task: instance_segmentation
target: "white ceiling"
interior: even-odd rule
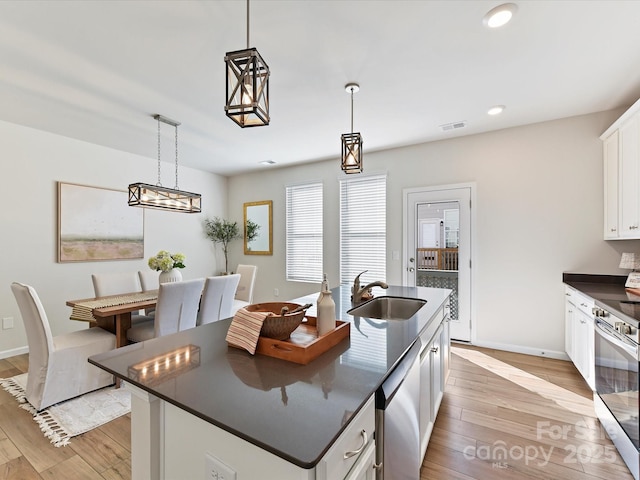
[[[340,134],[350,132],[350,99],[343,85],[356,81],[362,88],[354,97],[354,130],[362,133],[365,152],[477,133],[626,106],[640,97],[640,1],[515,0],[519,8],[512,22],[502,29],[490,30],[483,26],[482,16],[503,1],[301,0],[254,0],[251,4],[251,46],[256,47],[271,69],[271,126],[242,129],[225,116],[225,52],[246,48],[246,4],[245,0],[213,1],[4,1],[0,1],[0,119],[153,158],[157,157],[156,122],[150,115],[158,113],[182,122],[179,131],[180,164],[226,175],[264,168],[257,162],[271,159],[279,166],[340,157]],[[173,162],[173,130],[164,124],[162,161]],[[468,127],[452,132],[442,132],[439,125],[466,120]],[[507,105],[503,115],[488,117],[486,110],[495,104]]]

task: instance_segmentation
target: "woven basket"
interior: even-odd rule
[[[271,312],[275,315],[265,318],[260,335],[278,340],[286,340],[290,335],[302,322],[305,315],[305,311],[301,311],[293,314],[281,314],[283,307],[287,307],[289,312],[301,306],[295,303],[279,302],[268,302],[249,305],[245,308],[251,312]]]

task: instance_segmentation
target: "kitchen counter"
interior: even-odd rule
[[[374,296],[398,296],[424,299],[428,302],[411,319],[387,321],[352,317],[345,312],[351,308],[349,284],[331,289],[338,319],[350,322],[350,337],[307,365],[300,365],[260,355],[252,356],[245,351],[228,347],[225,338],[231,318],[90,357],[89,361],[133,385],[302,468],[313,468],[424,330],[438,327],[431,321],[448,298],[451,290],[420,287],[391,286],[386,290],[374,287]],[[139,366],[155,358],[163,359],[173,352],[181,352],[181,364],[165,371],[163,379],[155,378],[149,370],[144,378]],[[317,293],[291,301],[302,304],[313,303],[307,314],[315,315]],[[182,352],[188,347],[191,354],[186,364]]]
[[[637,328],[640,323],[640,304],[626,303],[624,301],[633,300],[640,300],[639,296],[626,291],[624,284],[628,276],[563,273],[563,282],[590,297],[593,298],[596,305],[614,314]]]

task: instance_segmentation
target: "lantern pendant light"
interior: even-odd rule
[[[359,91],[359,85],[356,83],[350,83],[345,86],[346,91],[351,94],[351,133],[341,135],[342,150],[341,161],[341,169],[347,174],[361,173],[363,170],[362,147],[363,143],[362,136],[358,133],[353,133],[353,94]]]
[[[144,183],[134,183],[129,185],[128,190],[129,197],[128,202],[129,206],[133,206],[158,209],[175,211],[187,213],[197,213],[201,212],[201,195],[199,194],[179,190],[178,183],[178,127],[180,123],[158,114],[152,116],[158,121],[158,164],[157,169],[158,175],[157,184],[153,185]],[[160,122],[175,126],[175,189],[163,187],[161,183],[160,136]]]
[[[256,48],[249,48],[249,0],[247,0],[247,49],[227,52],[224,58],[226,65],[226,100],[225,109],[226,115],[243,128],[268,125],[270,121],[269,110],[269,82],[270,72],[268,66],[259,53]]]

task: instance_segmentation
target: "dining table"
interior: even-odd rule
[[[101,297],[97,297],[74,300],[67,300],[66,305],[72,307],[71,320],[84,321],[88,322],[93,326],[98,326],[116,334],[116,348],[128,345],[127,331],[131,326],[132,313],[137,311],[155,307],[158,295],[158,289],[144,292],[137,292]]]

